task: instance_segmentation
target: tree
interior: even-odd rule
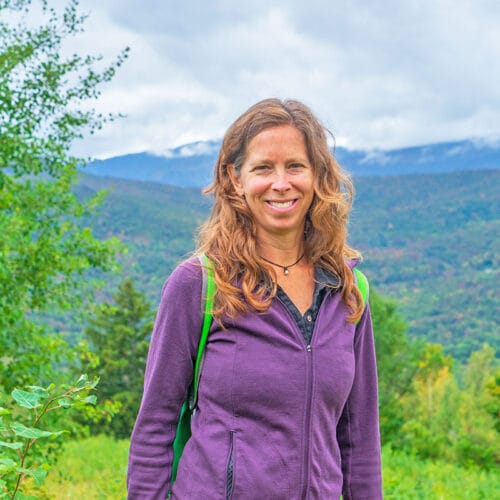
[[[458,412],[460,397],[459,389],[451,370],[453,365],[453,358],[445,354],[442,345],[428,343],[422,351],[418,364],[418,371],[412,380],[412,390],[403,398],[404,412],[404,424],[402,428],[404,435],[404,444],[406,449],[425,458],[454,460],[455,452],[453,448],[455,435],[459,427]]]
[[[49,463],[39,454],[33,452],[39,442],[55,438],[63,434],[66,430],[47,430],[44,426],[48,415],[55,411],[67,411],[72,408],[76,409],[95,404],[97,398],[91,393],[98,383],[98,379],[90,380],[86,375],[82,375],[73,384],[57,387],[52,384],[48,387],[30,386],[25,390],[15,389],[12,393],[12,398],[16,404],[14,410],[10,411],[5,408],[0,408],[0,498],[37,498],[30,495],[24,495],[22,491],[31,493],[44,483],[47,474],[50,467]],[[26,486],[27,479],[31,479],[34,485]]]
[[[371,288],[370,293],[370,306],[372,314],[377,356],[377,364],[379,383],[380,428],[383,443],[394,442],[398,439],[400,430],[404,422],[401,401],[403,397],[412,388],[412,379],[418,369],[417,362],[420,345],[409,340],[406,334],[407,325],[402,317],[397,311],[396,303],[379,295]]]
[[[37,314],[75,309],[93,293],[85,272],[89,269],[111,270],[115,268],[115,255],[120,247],[117,240],[99,241],[92,234],[91,228],[82,224],[82,217],[91,213],[102,199],[102,193],[88,200],[79,200],[71,190],[77,179],[77,167],[85,161],[74,157],[69,150],[75,140],[101,127],[112,116],[103,116],[90,109],[86,102],[99,97],[101,84],[109,81],[127,56],[127,48],[111,63],[104,65],[98,56],[82,56],[76,54],[63,58],[61,46],[64,40],[82,31],[84,17],[78,14],[76,0],[71,1],[61,14],[49,8],[46,1],[18,0],[0,0],[0,340],[0,391],[35,382],[41,384],[54,381],[53,365],[66,359],[70,355],[63,337],[35,319]],[[40,9],[36,16],[29,16],[31,9]],[[29,23],[35,18],[38,24]]]
[[[492,409],[498,410],[493,391],[495,366],[493,349],[486,345],[479,351],[472,353],[466,366],[452,371],[454,360],[444,353],[442,344],[426,344],[418,362],[419,369],[413,380],[412,389],[403,399],[403,405],[405,422],[402,428],[403,440],[406,449],[424,458],[443,459],[466,466],[474,465],[485,469],[496,468],[500,460],[499,448],[500,438],[496,428],[498,416]],[[464,386],[460,387],[455,372],[463,375]]]
[[[472,353],[464,370],[464,389],[461,394],[460,407],[458,413],[460,424],[456,439],[457,461],[466,465],[475,464],[487,469],[499,467],[500,459],[500,442],[499,425],[500,419],[498,391],[498,381],[495,377],[495,371],[498,371],[498,366],[495,366],[495,350],[485,343],[481,349]],[[497,393],[495,398],[495,384]]]
[[[149,344],[149,339],[153,326],[154,313],[144,294],[135,290],[132,279],[126,279],[113,296],[113,302],[100,305],[85,331],[92,352],[96,353],[98,360],[84,360],[84,369],[92,369],[101,379],[98,389],[99,398],[120,403],[121,407],[111,421],[106,423],[101,422],[94,425],[94,430],[106,432],[120,438],[129,437],[139,408],[143,385],[143,376]]]

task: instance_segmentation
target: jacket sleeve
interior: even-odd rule
[[[362,317],[356,328],[354,343],[355,363],[355,371],[353,384],[337,427],[337,436],[341,452],[343,479],[343,500],[375,500],[382,499],[381,462],[378,405],[377,373],[373,332],[369,305],[367,304]]]
[[[169,487],[173,457],[173,446],[180,410],[193,376],[193,365],[197,350],[200,335],[202,318],[201,305],[202,275],[201,267],[191,261],[182,264],[174,271],[165,284],[152,335],[145,372],[144,390],[140,408],[131,438],[127,479],[128,499],[157,500],[166,498]]]

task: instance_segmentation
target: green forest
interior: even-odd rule
[[[92,104],[128,57],[127,47],[111,61],[85,54],[63,55],[63,42],[83,31],[86,21],[73,1],[60,12],[37,0],[0,0],[0,305],[0,499],[124,498],[128,440],[140,400],[145,359],[160,288],[174,265],[193,250],[193,232],[208,212],[211,203],[197,192],[156,185],[80,176],[77,168],[88,161],[70,154],[74,142],[116,118],[92,111]],[[357,180],[358,195],[351,222],[351,243],[363,250],[367,262],[363,265],[372,282],[370,301],[373,314],[378,361],[385,497],[397,499],[491,499],[500,492],[500,369],[498,365],[494,309],[495,237],[498,209],[494,194],[499,171],[436,176]],[[35,7],[40,15],[29,17]]]
[[[408,336],[444,344],[445,351],[464,363],[473,351],[480,349],[483,343],[489,343],[499,353],[500,343],[496,310],[499,248],[500,170],[487,171],[460,171],[451,173],[384,177],[362,177],[355,179],[356,195],[350,223],[350,243],[364,255],[363,269],[374,287],[385,296],[397,300],[400,311],[408,323]],[[89,176],[82,176],[76,192],[83,198],[106,188],[108,195],[98,213],[91,220],[98,237],[116,236],[127,245],[129,252],[121,261],[142,291],[155,303],[164,280],[176,264],[193,250],[194,242],[193,234],[210,209],[210,200],[197,190],[150,183]]]

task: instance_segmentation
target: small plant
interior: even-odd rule
[[[94,405],[96,401],[96,396],[90,393],[98,385],[98,377],[91,380],[85,375],[81,375],[74,385],[65,385],[57,387],[53,384],[46,388],[37,386],[29,386],[24,390],[14,389],[11,394],[13,401],[12,410],[0,406],[0,499],[32,499],[37,497],[27,494],[23,486],[26,478],[31,478],[37,488],[41,486],[44,482],[50,467],[46,457],[38,452],[33,459],[33,446],[41,439],[54,439],[68,431],[64,430],[49,430],[40,428],[42,419],[55,410],[84,407],[89,404]]]

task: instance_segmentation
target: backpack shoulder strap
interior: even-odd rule
[[[357,285],[362,297],[363,307],[364,308],[369,298],[369,284],[368,280],[364,274],[358,269],[354,266],[353,271]]]
[[[216,287],[214,276],[214,271],[213,264],[206,254],[201,254],[199,258],[202,268],[203,274],[202,295],[201,293],[203,317],[202,327],[198,349],[197,357],[195,362],[192,389],[190,401],[190,405],[191,409],[196,408],[198,388],[201,372],[201,367],[209,332],[213,318],[212,314]]]

